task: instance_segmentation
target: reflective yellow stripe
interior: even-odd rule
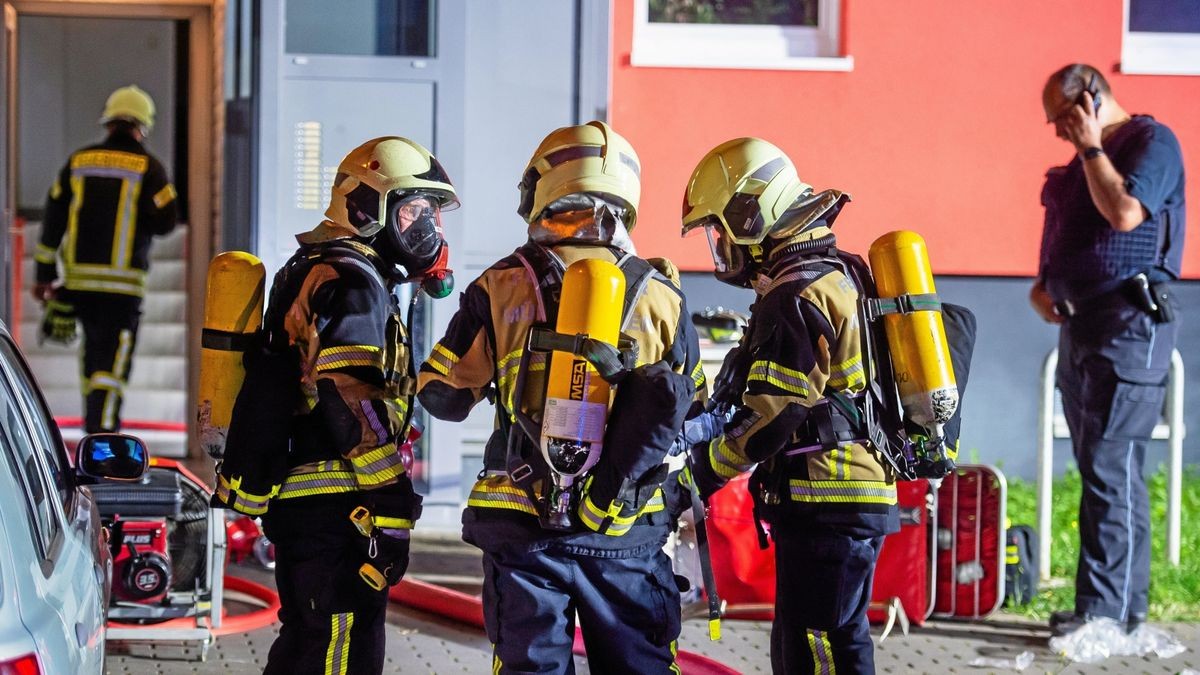
[[[790,479],[789,484],[792,501],[811,503],[855,503],[896,504],[896,486],[879,481],[827,480],[814,481],[799,479]]]
[[[697,389],[700,389],[705,383],[706,379],[701,362],[698,361],[691,374],[691,377]]]
[[[830,477],[835,479],[844,480],[849,478],[849,474],[851,462],[851,450],[852,446],[849,444],[845,444],[837,448],[830,450],[828,454],[828,466]]]
[[[105,265],[87,264],[77,264],[69,260],[65,265],[65,285],[68,289],[75,290],[116,293],[141,297],[144,293],[146,272],[138,269],[120,269]]]
[[[647,514],[661,511],[665,509],[665,501],[662,490],[658,488],[652,496],[640,510],[630,515],[621,516],[627,505],[617,500],[613,500],[606,509],[599,508],[587,493],[591,480],[590,476],[584,487],[584,495],[577,512],[582,522],[590,529],[596,532],[613,536],[621,536],[627,533],[638,519]],[[607,529],[602,528],[606,519],[610,521]]]
[[[113,369],[113,373],[124,381],[124,376],[127,371],[128,361],[132,344],[132,332],[127,329],[123,329],[119,332],[118,341],[118,349],[114,360]]]
[[[382,368],[383,356],[381,347],[370,345],[352,345],[331,347],[320,350],[315,365],[318,372],[323,372],[340,368],[359,366]]]
[[[372,516],[372,522],[375,527],[389,529],[413,529],[415,525],[414,521],[408,519],[380,516]]]
[[[836,669],[833,659],[832,648],[826,633],[823,631],[805,630],[810,650],[813,656],[814,673],[818,675],[836,675]]]
[[[678,652],[677,640],[672,640],[670,644],[670,651],[673,657],[672,662],[669,666],[669,672],[675,675],[682,675],[682,672],[676,662],[676,659]]]
[[[261,515],[267,511],[269,501],[274,495],[278,494],[279,486],[274,486],[268,495],[257,495],[243,491],[240,487],[242,480],[241,476],[234,477],[231,481],[223,475],[218,474],[215,492],[219,499],[235,510],[239,512],[254,516]]]
[[[83,188],[84,182],[83,177],[72,174],[70,180],[72,192],[72,199],[68,211],[67,234],[67,243],[64,253],[64,262],[68,269],[74,264],[76,257],[76,247],[78,231],[78,215],[83,202]]]
[[[60,178],[56,177],[50,188],[49,193],[49,198],[57,200],[61,196],[62,192],[62,188]]]
[[[128,260],[125,256],[126,244],[131,238],[131,220],[128,216],[132,199],[131,193],[133,186],[129,180],[123,180],[120,186],[119,198],[114,223],[110,258],[115,268],[123,268],[128,266]]]
[[[148,156],[122,151],[97,149],[78,152],[71,159],[70,168],[85,173],[95,172],[99,175],[99,170],[110,170],[116,172],[123,172],[138,175],[143,174],[148,170],[149,160]]]
[[[354,473],[349,463],[341,460],[334,460],[324,462],[309,464],[294,468],[287,477],[278,492],[278,499],[286,499],[328,494],[334,494],[357,491],[360,489]]]
[[[435,344],[427,362],[434,370],[443,375],[448,375],[450,369],[459,361],[459,357],[445,347],[440,342]]]
[[[405,470],[401,457],[394,443],[389,443],[357,456],[348,458],[360,486],[369,489],[389,482],[403,474]]]
[[[493,652],[494,650],[493,658],[492,671],[493,675],[500,675],[502,668],[502,663],[498,655],[495,654],[495,646],[493,643]]]
[[[738,455],[726,444],[725,437],[721,436],[711,441],[709,446],[711,463],[715,473],[722,478],[731,479],[747,471],[753,466],[753,462],[746,460]]]
[[[809,394],[809,384],[808,377],[799,371],[785,367],[772,361],[761,360],[753,362],[747,381],[761,381],[766,382],[784,391],[806,398]]]
[[[828,385],[840,390],[859,390],[865,385],[865,376],[860,354],[853,357],[844,362],[832,365]]]
[[[174,185],[169,183],[157,192],[152,198],[155,207],[161,209],[172,201],[178,196]]]
[[[518,511],[532,515],[538,516],[537,510],[524,490],[511,484],[507,476],[488,476],[476,482],[468,499],[468,505],[473,507],[506,509]]]
[[[122,256],[119,260],[114,260],[115,266],[123,268],[130,268],[133,248],[136,237],[138,217],[138,207],[142,185],[141,180],[129,182],[130,188],[129,200],[124,222],[124,226],[121,230],[125,238]]]
[[[54,264],[56,261],[57,253],[57,249],[39,243],[36,245],[34,257],[35,262],[46,264]]]
[[[348,672],[348,659],[350,651],[350,633],[353,625],[354,613],[331,615],[331,635],[325,662],[325,675],[342,675]]]

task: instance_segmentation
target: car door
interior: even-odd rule
[[[37,561],[30,561],[28,577],[40,602],[21,602],[22,619],[37,638],[48,672],[100,673],[103,654],[104,609],[93,549],[94,526],[87,514],[79,514],[72,478],[59,437],[40,394],[15,346],[6,334],[0,337],[0,388],[4,389],[0,405],[0,432],[20,468],[19,473],[34,515]]]

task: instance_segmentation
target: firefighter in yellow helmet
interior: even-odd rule
[[[777,560],[776,608],[771,640],[772,665],[775,673],[874,672],[873,648],[866,618],[874,567],[883,537],[899,528],[894,477],[886,458],[866,440],[865,428],[841,413],[855,409],[866,385],[856,309],[860,291],[837,259],[832,225],[850,196],[834,189],[817,192],[800,180],[790,159],[776,146],[757,138],[740,138],[718,145],[698,163],[687,186],[683,210],[683,233],[702,228],[708,237],[719,281],[756,290],[756,298],[746,331],[715,384],[712,410],[686,422],[685,434],[692,447],[693,479],[705,498],[732,478],[757,466],[750,482],[756,515],[769,522]]]
[[[154,122],[155,106],[149,95],[134,85],[115,90],[108,99],[100,122],[108,132],[104,141],[73,152],[50,188],[39,241],[35,250],[36,278],[31,294],[46,306],[42,338],[67,343],[74,341],[78,321],[84,333],[82,364],[85,431],[90,432],[119,430],[122,396],[129,375],[145,291],[152,237],[169,233],[176,225],[176,192],[161,162],[142,145]],[[61,257],[64,279],[59,281],[58,261]]]
[[[647,261],[635,255],[629,233],[636,221],[640,189],[640,164],[631,145],[603,121],[556,129],[536,149],[519,184],[519,213],[528,226],[528,240],[473,281],[460,298],[460,309],[420,370],[418,395],[424,408],[438,418],[458,421],[494,390],[496,428],[486,447],[483,466],[463,516],[465,540],[484,551],[484,607],[487,632],[494,645],[494,673],[570,672],[576,612],[594,672],[678,673],[673,657],[680,626],[680,594],[668,559],[661,549],[673,521],[661,487],[667,475],[666,457],[696,391],[705,389],[697,342],[674,266],[665,260]],[[622,313],[621,329],[637,347],[635,367],[617,385],[600,459],[574,487],[568,524],[547,516],[552,469],[539,451],[538,434],[548,381],[547,353],[525,348],[533,326],[555,327],[565,269],[579,260],[601,260],[618,266],[626,284],[621,306],[607,309]]]
[[[407,445],[415,385],[408,334],[393,289],[398,283],[419,282],[445,296],[447,243],[442,238],[440,211],[459,205],[455,189],[436,159],[421,145],[401,137],[376,138],[351,151],[340,163],[325,221],[297,238],[301,246],[276,275],[258,344],[246,354],[246,378],[234,407],[223,461],[218,470],[216,503],[263,519],[266,533],[275,546],[282,628],[269,654],[266,673],[381,673],[388,586],[398,582],[408,566],[409,533],[421,512],[421,499],[410,482],[411,448]]]

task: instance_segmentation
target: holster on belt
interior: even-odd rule
[[[1123,281],[1115,288],[1096,295],[1080,299],[1068,299],[1055,303],[1055,309],[1062,316],[1068,318],[1091,312],[1104,306],[1121,296],[1146,313],[1157,323],[1167,323],[1173,321],[1175,317],[1172,296],[1167,282],[1150,282],[1146,273],[1140,273]]]

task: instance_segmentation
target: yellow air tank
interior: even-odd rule
[[[265,268],[258,258],[246,252],[233,251],[220,254],[211,261],[208,269],[197,412],[198,435],[201,445],[210,456],[217,458],[223,457],[233,406],[244,379],[243,354],[252,336],[261,327],[264,301]]]
[[[940,434],[939,427],[949,421],[958,406],[958,393],[940,308],[934,301],[935,290],[926,246],[922,236],[910,231],[895,231],[878,238],[869,249],[870,264],[880,298],[886,300],[910,295],[907,311],[883,315],[883,320],[905,418]]]
[[[600,456],[610,400],[610,386],[587,361],[571,353],[553,352],[550,356],[543,417],[541,449],[551,469],[555,485],[551,495],[548,519],[551,527],[570,527],[570,487],[574,478],[593,466]],[[614,263],[595,259],[584,259],[569,265],[564,274],[556,331],[566,335],[582,335],[617,346],[625,291],[624,275]]]

